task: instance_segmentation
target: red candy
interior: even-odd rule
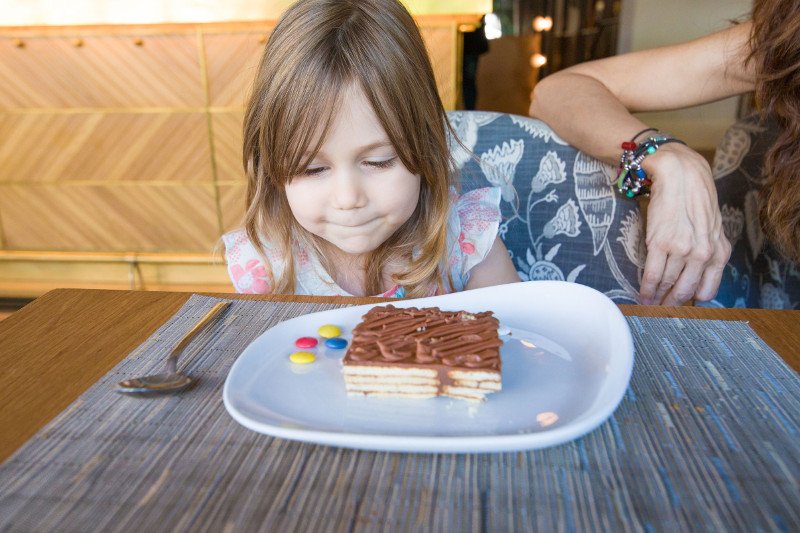
[[[295,340],[295,345],[299,348],[314,348],[318,343],[317,339],[312,337],[302,337]]]

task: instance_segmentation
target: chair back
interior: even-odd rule
[[[455,111],[447,113],[449,120],[466,150],[451,139],[451,150],[459,170],[462,192],[489,186],[500,187],[502,194],[500,235],[510,253],[522,280],[562,280],[590,286],[620,303],[636,303],[645,257],[644,234],[638,202],[620,197],[614,190],[615,171],[612,167],[577,150],[558,137],[545,123],[531,118],[501,113],[474,111]]]

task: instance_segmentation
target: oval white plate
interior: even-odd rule
[[[341,326],[345,338],[372,304],[309,314],[282,322],[255,339],[232,366],[224,386],[223,397],[226,409],[237,422],[254,431],[287,439],[360,449],[411,452],[493,452],[540,448],[567,442],[591,431],[608,418],[619,404],[629,383],[633,362],[633,342],[627,323],[615,304],[599,292],[579,284],[551,281],[536,281],[493,287],[434,297],[394,302],[397,307],[437,306],[445,310],[493,311],[502,324],[513,330],[502,348],[502,390],[477,403],[441,397],[423,400],[347,397],[340,369],[344,351],[317,347],[317,361],[309,365],[296,365],[288,361],[297,337],[315,336],[319,325],[330,324]]]

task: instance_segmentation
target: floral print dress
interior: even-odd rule
[[[482,261],[490,250],[497,236],[501,218],[500,209],[501,189],[494,187],[472,190],[460,196],[452,189],[450,193],[450,213],[448,218],[446,267],[450,275],[444,277],[443,284],[447,292],[456,292],[464,289],[469,279],[471,269]],[[268,269],[243,228],[223,236],[228,273],[237,292],[246,293],[266,294],[272,291],[275,277],[280,276],[290,258],[283,257],[276,246],[267,239],[264,254],[270,263]],[[298,245],[294,250],[295,272],[295,294],[317,296],[351,295],[338,286],[322,265],[315,253]],[[377,297],[402,297],[406,295],[402,286],[395,286]],[[437,291],[433,288],[431,296]]]
[[[783,258],[765,236],[761,227],[759,215],[759,191],[764,184],[763,167],[765,154],[775,141],[778,131],[777,123],[771,119],[762,123],[756,113],[740,120],[727,131],[715,154],[713,173],[718,193],[724,232],[732,246],[731,258],[725,268],[718,294],[712,302],[702,303],[703,306],[795,309],[800,308],[800,266]]]

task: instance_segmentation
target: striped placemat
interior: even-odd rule
[[[308,530],[363,531],[473,531],[800,530],[800,378],[743,322],[629,318],[637,356],[630,388],[615,414],[595,431],[577,441],[543,450],[513,453],[459,455],[378,453],[305,444],[259,435],[238,425],[225,411],[220,393],[232,362],[257,335],[282,320],[337,305],[236,301],[223,318],[194,341],[182,361],[190,373],[201,378],[197,386],[181,395],[144,400],[115,394],[111,386],[120,379],[158,370],[171,346],[216,300],[195,295],[164,326],[0,466],[0,531],[285,531]]]

